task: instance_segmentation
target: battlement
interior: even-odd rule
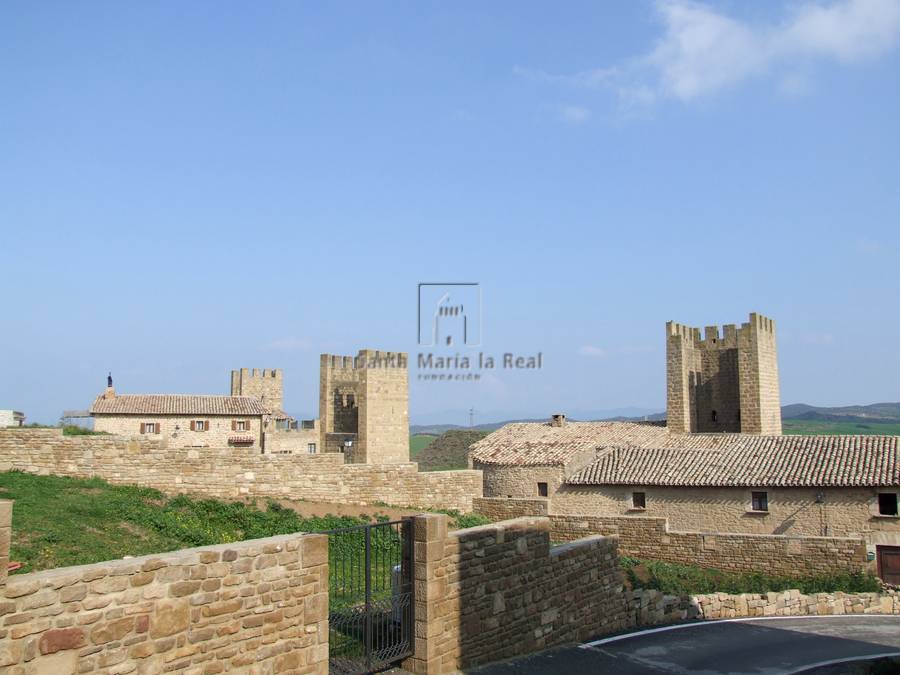
[[[702,331],[697,327],[692,327],[672,321],[666,323],[667,339],[673,338],[680,338],[685,347],[700,349],[728,349],[737,348],[739,338],[750,339],[759,335],[774,337],[775,331],[775,321],[758,313],[750,313],[748,322],[742,323],[739,329],[735,324],[726,324],[722,326],[712,325],[705,326]]]
[[[408,354],[404,352],[398,352],[363,349],[355,356],[322,354],[320,358],[321,367],[333,370],[393,369],[408,369]]]
[[[246,368],[242,368],[238,370],[232,370],[232,378],[238,377],[246,379],[247,378],[265,378],[282,379],[282,369],[260,369],[256,368],[250,369]]]
[[[283,402],[283,376],[282,369],[241,368],[240,370],[231,370],[231,396],[251,396],[259,399],[267,406],[276,410],[281,410]]]
[[[775,324],[774,320],[757,313],[750,313],[748,322],[742,324],[710,325],[700,329],[671,321],[666,323],[667,359],[667,426],[675,432],[708,432],[781,433]]]

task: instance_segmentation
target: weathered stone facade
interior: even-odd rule
[[[296,427],[286,428],[278,428],[273,425],[268,425],[263,435],[263,451],[268,454],[314,454],[323,451],[320,445],[321,434],[318,420],[300,422]]]
[[[261,447],[262,416],[243,415],[234,417],[201,415],[94,415],[94,430],[125,437],[156,439],[163,445],[182,448],[243,446],[252,448],[259,452]],[[154,430],[150,433],[146,432],[148,422],[154,424]],[[196,422],[204,422],[202,431]],[[236,430],[239,423],[242,430]]]
[[[666,519],[675,530],[716,531],[738,533],[852,537],[862,538],[873,545],[878,543],[900,545],[900,517],[878,514],[878,494],[900,495],[897,488],[836,487],[818,488],[729,488],[591,485],[564,485],[554,495],[551,513],[558,514],[609,516],[638,515]],[[767,511],[752,510],[752,495],[754,491],[766,493]],[[634,508],[634,492],[643,492],[645,508]]]
[[[408,372],[408,354],[401,352],[387,352],[364,349],[355,357],[322,354],[320,361],[320,409],[321,447],[324,452],[343,452],[350,463],[400,463],[409,461]]]
[[[738,432],[758,434],[780,434],[782,430],[775,330],[775,321],[752,312],[748,321],[739,328],[726,324],[721,335],[717,326],[707,326],[702,340],[699,329],[671,322],[666,323],[667,347],[667,425],[672,432]]]
[[[64,436],[59,429],[1,429],[0,434],[0,470],[15,469],[31,473],[86,477],[97,476],[117,484],[139,484],[171,493],[192,493],[221,498],[274,497],[325,502],[370,505],[381,503],[414,508],[435,508],[470,512],[473,497],[482,495],[481,471],[419,472],[415,463],[371,464],[346,464],[340,454],[262,454],[254,448],[168,448],[158,441],[110,436]]]
[[[476,468],[482,471],[484,478],[484,495],[519,498],[538,497],[541,483],[547,484],[547,496],[554,496],[563,484],[566,477],[565,466],[508,466],[485,464],[476,464]]]
[[[416,654],[403,665],[414,673],[451,673],[464,668],[626,628],[630,626],[614,538],[593,537],[562,546],[550,547],[549,522],[544,518],[525,518],[448,533],[446,515],[417,516],[415,525],[416,625]]]
[[[328,536],[296,534],[12,576],[0,583],[0,615],[4,616],[0,637],[0,667],[10,675],[49,675],[182,672],[199,673],[268,672],[327,674],[328,670]],[[9,512],[10,502],[0,502],[0,519]],[[8,538],[0,551],[8,554]]]
[[[757,571],[769,574],[787,576],[828,574],[865,571],[875,572],[874,564],[867,561],[865,541],[858,537],[791,536],[776,534],[762,535],[726,532],[713,528],[709,531],[681,531],[670,528],[665,518],[638,516],[602,516],[570,513],[558,514],[555,510],[556,500],[481,498],[472,503],[476,511],[493,518],[506,518],[548,515],[553,541],[571,541],[594,535],[617,536],[619,543],[619,553],[643,559],[654,559],[737,572]]]

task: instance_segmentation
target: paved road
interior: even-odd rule
[[[705,622],[601,643],[595,645],[571,646],[550,650],[511,661],[466,671],[474,675],[529,675],[565,673],[614,673],[618,675],[701,674],[716,675],[724,673],[766,675],[791,673],[832,660],[888,653],[900,653],[900,616],[861,615],[805,618],[780,618],[764,620]]]

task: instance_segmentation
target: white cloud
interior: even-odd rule
[[[883,248],[880,243],[871,239],[865,238],[857,241],[856,244],[857,251],[861,253],[871,255],[880,253]]]
[[[615,66],[593,69],[570,75],[555,75],[538,70],[516,68],[514,73],[533,80],[590,88],[602,87],[612,89],[624,104],[650,104],[663,97],[689,101],[709,95],[755,77],[774,76],[781,84],[781,90],[796,95],[810,86],[807,78],[796,71],[821,60],[853,63],[877,57],[893,49],[900,38],[900,0],[841,0],[834,2],[802,2],[787,12],[780,21],[762,25],[731,17],[708,5],[688,0],[659,0],[655,6],[664,30],[653,48],[647,53]]]
[[[580,355],[599,358],[605,357],[609,354],[606,350],[598,346],[590,345],[585,345],[580,347],[578,351]]]
[[[834,343],[834,335],[827,333],[811,333],[801,336],[801,342],[811,345],[830,345]]]
[[[586,123],[591,118],[591,111],[585,107],[572,105],[557,106],[557,112],[561,120],[569,124],[578,125]]]
[[[309,339],[294,337],[286,337],[274,340],[265,345],[264,349],[279,351],[307,351],[313,346]]]

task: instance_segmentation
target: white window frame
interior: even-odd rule
[[[144,422],[144,434],[156,434],[159,422]]]
[[[316,443],[308,443],[307,450],[308,450],[308,454],[317,454],[317,447]]]

